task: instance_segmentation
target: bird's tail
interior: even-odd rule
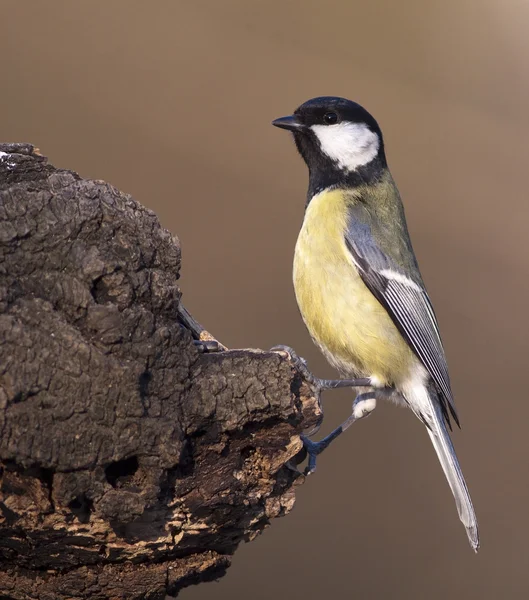
[[[410,406],[427,425],[427,430],[454,497],[460,520],[464,524],[470,544],[476,553],[478,551],[479,543],[478,524],[470,495],[462,472],[437,399],[432,397],[426,386],[419,391],[416,387],[413,394],[415,402],[410,402]],[[409,402],[412,398],[407,398]]]

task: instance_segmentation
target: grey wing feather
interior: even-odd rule
[[[398,265],[379,249],[371,234],[368,226],[360,223],[350,223],[345,239],[348,248],[364,282],[373,294],[386,309],[398,329],[430,374],[440,394],[441,407],[447,424],[450,426],[448,410],[459,426],[459,421],[455,407],[445,356],[434,311],[429,298],[421,282],[413,281]]]

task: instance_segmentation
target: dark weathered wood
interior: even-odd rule
[[[257,535],[274,517],[288,513],[294,502],[294,487],[304,479],[290,462],[301,450],[299,432],[314,425],[321,415],[317,400],[284,356],[250,349],[201,354],[194,345],[189,323],[183,320],[177,279],[180,267],[179,240],[161,227],[155,215],[105,182],[85,180],[72,172],[53,168],[30,144],[0,145],[0,597],[17,599],[160,598],[187,585],[222,576],[239,542]]]

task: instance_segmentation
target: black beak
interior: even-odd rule
[[[304,124],[300,122],[299,118],[295,115],[292,115],[279,118],[272,121],[272,125],[277,127],[295,132],[296,131],[301,131],[306,128]]]

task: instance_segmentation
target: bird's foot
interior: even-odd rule
[[[376,407],[376,396],[375,392],[367,392],[357,396],[352,406],[352,413],[343,423],[324,438],[318,442],[314,442],[304,435],[301,435],[301,439],[308,458],[308,463],[304,473],[307,476],[313,473],[316,469],[316,464],[317,456],[327,448],[332,442],[355,422],[370,415]]]
[[[319,391],[327,389],[333,389],[345,387],[370,387],[372,383],[370,378],[348,379],[324,379],[318,378],[308,369],[306,360],[298,356],[296,352],[290,347],[282,345],[271,347],[271,351],[284,355],[293,363],[295,367],[305,380],[313,386]]]
[[[307,455],[308,460],[307,465],[304,471],[304,475],[306,476],[310,475],[316,471],[317,456],[325,450],[335,438],[339,436],[343,431],[341,426],[337,428],[330,434],[318,442],[313,441],[308,437],[302,434],[300,437]]]
[[[285,345],[277,345],[271,348],[271,351],[279,354],[287,358],[299,372],[305,380],[316,387],[318,387],[319,379],[315,377],[307,367],[307,361],[299,356],[293,349]]]

